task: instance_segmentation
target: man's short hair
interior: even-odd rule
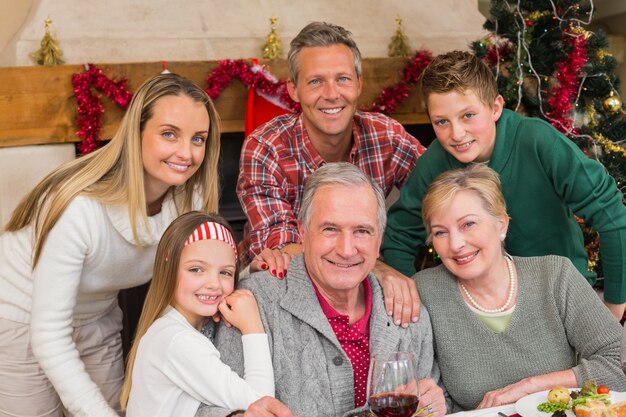
[[[347,162],[326,163],[314,172],[307,181],[304,189],[301,209],[298,215],[298,219],[305,230],[308,230],[314,208],[313,205],[314,196],[319,189],[326,186],[339,185],[351,187],[366,185],[370,187],[374,192],[377,203],[377,225],[380,233],[383,233],[386,223],[386,215],[385,196],[381,188],[367,175],[359,167]],[[355,199],[355,204],[358,204],[358,195],[346,196]]]
[[[451,92],[465,93],[468,89],[473,91],[483,103],[491,107],[494,103],[497,96],[499,95],[494,75],[490,68],[480,59],[470,52],[462,51],[453,51],[438,56],[426,67],[422,74],[420,82],[423,100],[426,106],[429,94],[438,93],[443,94]]]
[[[291,81],[296,85],[299,71],[299,56],[303,47],[326,47],[338,44],[346,45],[352,52],[354,59],[354,64],[357,77],[361,77],[361,54],[355,42],[352,37],[352,33],[340,26],[324,22],[312,22],[303,28],[295,38],[291,41],[290,48],[288,55],[288,63]]]

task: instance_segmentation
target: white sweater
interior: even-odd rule
[[[126,417],[193,417],[201,403],[210,404],[229,409],[247,409],[250,404],[264,395],[274,396],[274,378],[267,334],[251,334],[242,336],[245,372],[243,380],[220,360],[220,354],[211,341],[190,325],[184,317],[175,309],[170,307],[162,317],[155,321],[140,341],[133,369],[131,391],[126,413]]]
[[[50,232],[43,248],[37,267],[32,272],[32,230],[30,226],[17,231],[0,235],[0,318],[31,325],[31,342],[34,354],[65,405],[76,417],[116,416],[86,371],[72,339],[73,327],[77,327],[101,318],[116,307],[118,290],[143,284],[151,278],[156,246],[165,229],[177,215],[173,200],[168,195],[160,213],[149,218],[149,228],[142,227],[143,222],[138,218],[139,237],[144,247],[137,246],[133,238],[126,206],[105,206],[90,198],[78,196],[71,202]]]

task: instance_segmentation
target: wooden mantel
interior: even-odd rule
[[[52,67],[18,67],[0,68],[0,147],[75,142],[80,140],[76,135],[76,101],[72,93],[71,74],[83,72],[82,65],[64,65]],[[371,58],[363,60],[364,89],[359,102],[364,107],[370,106],[382,89],[399,81],[406,61],[400,58]],[[227,132],[243,132],[247,93],[241,82],[235,79],[214,102],[222,120],[222,131]],[[141,83],[162,70],[162,62],[117,64],[96,64],[111,79],[127,78],[127,89],[134,92]],[[194,81],[205,89],[207,75],[219,65],[219,61],[193,61],[189,62],[168,62],[168,69]],[[429,123],[415,86],[410,95],[398,108],[392,116],[403,124]],[[124,112],[104,95],[102,101],[104,110],[102,138],[111,138]],[[260,61],[278,78],[285,79],[288,73],[286,60]]]

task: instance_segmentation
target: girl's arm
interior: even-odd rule
[[[220,360],[220,354],[210,341],[198,332],[186,332],[180,334],[172,340],[168,348],[166,364],[162,369],[174,384],[200,402],[231,410],[246,409],[253,402],[266,395],[274,396],[274,378],[267,335],[258,333],[242,336],[245,371],[243,379]]]

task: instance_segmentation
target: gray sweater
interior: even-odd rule
[[[303,258],[300,254],[291,261],[286,278],[280,281],[266,272],[256,273],[240,283],[240,287],[250,289],[256,296],[264,326],[269,338],[275,376],[276,398],[282,401],[299,417],[338,417],[354,408],[353,370],[349,359],[343,350],[322,310],[304,266]],[[371,273],[368,278],[372,288],[372,309],[370,319],[370,354],[397,351],[412,351],[416,354],[418,379],[433,378],[437,383],[440,379],[439,370],[433,356],[432,333],[428,313],[422,309],[419,322],[410,324],[406,329],[394,325],[391,318],[385,312],[382,291],[375,277]],[[238,330],[221,326],[217,333],[215,343],[222,356],[222,360],[241,376],[243,371],[243,358],[241,336]],[[215,416],[229,414],[225,411],[203,406],[195,416]]]
[[[419,272],[414,276],[422,301],[431,315],[436,353],[441,370],[443,382],[455,403],[455,410],[476,408],[486,392],[517,382],[526,377],[572,368],[580,385],[588,378],[617,391],[626,391],[626,377],[620,367],[619,352],[622,328],[602,303],[598,296],[567,258],[555,256],[538,257],[513,257],[518,273],[518,294],[516,307],[508,327],[501,334],[488,329],[468,307],[462,298],[454,278],[443,265]]]

